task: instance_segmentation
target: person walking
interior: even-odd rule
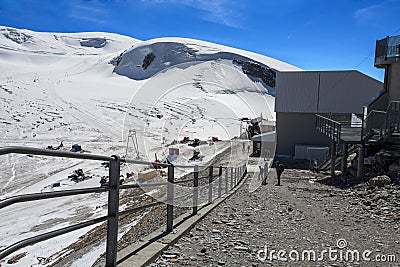
[[[268,161],[265,161],[264,167],[263,170],[263,178],[262,185],[266,185],[268,183],[266,182],[269,170]]]
[[[277,175],[278,183],[277,181],[277,186],[278,186],[282,185],[280,183],[280,179],[281,175],[283,172],[285,168],[283,164],[278,161],[276,161],[275,166]]]

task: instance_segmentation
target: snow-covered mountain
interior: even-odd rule
[[[163,38],[145,41],[110,33],[42,33],[0,26],[0,100],[2,104],[0,111],[0,146],[21,145],[45,148],[50,145],[57,146],[62,140],[66,150],[74,143],[79,143],[87,151],[109,155],[116,154],[125,155],[128,130],[135,130],[138,138],[140,158],[153,161],[155,152],[162,158],[170,146],[185,136],[204,139],[214,136],[226,141],[201,147],[205,163],[229,145],[229,140],[239,135],[240,124],[239,119],[244,117],[253,118],[261,115],[272,122],[274,118],[275,71],[298,70],[298,68],[272,58],[241,50],[197,40],[178,38]],[[0,199],[19,194],[53,190],[98,186],[100,176],[107,175],[107,171],[96,163],[67,159],[54,159],[16,155],[0,156]],[[90,218],[104,212],[103,196],[75,197],[73,205],[66,200],[58,199],[39,207],[35,205],[12,207],[0,211],[0,249],[19,239],[74,223],[66,219],[68,215],[85,212],[81,219]],[[57,242],[50,240],[29,248],[28,253],[16,266],[29,266],[35,262],[37,257],[47,257],[64,248],[80,236],[74,235]],[[92,178],[79,183],[72,182],[66,177],[76,168],[83,168]],[[177,161],[184,164],[191,155],[191,150],[181,145],[181,155]],[[50,185],[60,181],[61,188],[52,189]],[[232,164],[243,159],[232,157]],[[140,167],[131,167],[136,173]],[[9,266],[1,261],[2,266]]]

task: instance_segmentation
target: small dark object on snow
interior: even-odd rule
[[[110,164],[110,162],[103,162],[100,164],[106,168],[109,168]]]
[[[102,176],[100,180],[101,187],[102,186],[108,186],[109,184],[108,180],[108,176]]]
[[[62,148],[63,146],[63,142],[61,141],[60,145],[56,147],[54,147],[51,145],[47,147],[47,149],[54,150],[58,150]]]
[[[212,141],[214,142],[218,142],[219,141],[218,137],[212,137]]]
[[[200,140],[196,138],[197,139],[193,139],[195,140],[191,143],[187,145],[189,146],[196,147],[200,145]]]
[[[78,152],[82,150],[81,146],[78,144],[73,144],[71,149],[70,152]]]
[[[200,153],[199,151],[194,150],[193,152],[193,156],[189,159],[190,161],[197,160],[201,160]]]
[[[83,181],[88,178],[91,178],[86,176],[85,176],[83,171],[82,169],[79,169],[75,170],[73,174],[68,176],[68,178],[72,178],[70,179],[75,182],[79,182]]]
[[[188,143],[189,141],[189,137],[186,136],[183,138],[184,139],[179,142],[181,143]]]

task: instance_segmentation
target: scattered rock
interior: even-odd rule
[[[7,264],[14,264],[16,263],[21,259],[26,256],[27,252],[24,252],[17,254],[11,258],[7,261]]]
[[[386,175],[380,175],[382,176],[378,176],[371,178],[368,182],[368,184],[372,187],[384,187],[385,185],[389,185],[391,182],[391,178]]]

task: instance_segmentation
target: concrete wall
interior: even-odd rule
[[[328,137],[316,130],[315,125],[316,117],[314,113],[287,113],[277,112],[276,117],[277,115],[276,133],[277,131],[277,146],[276,155],[283,155],[294,156],[295,152],[295,144],[316,145],[325,145],[329,146],[331,144],[331,140]]]
[[[389,84],[388,88],[389,92],[389,102],[392,101],[400,101],[400,63],[392,63],[389,69]]]

